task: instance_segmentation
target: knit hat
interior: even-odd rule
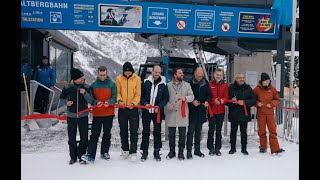
[[[79,69],[75,68],[72,68],[71,71],[71,78],[72,80],[76,80],[82,77],[83,75],[84,77],[83,71],[82,73]]]
[[[265,81],[266,80],[270,80],[270,76],[266,73],[262,72],[261,75],[261,82]]]
[[[132,71],[130,72],[134,73],[134,70],[131,63],[129,62],[125,62],[123,66],[123,72],[128,71]]]

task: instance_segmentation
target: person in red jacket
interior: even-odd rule
[[[258,134],[260,139],[260,152],[264,154],[267,150],[267,146],[266,125],[267,125],[269,133],[269,139],[271,154],[276,154],[284,152],[284,150],[280,148],[277,137],[276,126],[274,115],[274,107],[278,106],[279,101],[279,97],[277,91],[271,84],[270,76],[266,73],[261,73],[261,79],[258,84],[254,89],[254,93],[256,96],[256,102],[255,107],[257,107]]]
[[[113,119],[115,115],[113,106],[109,106],[109,104],[115,104],[117,95],[116,86],[115,84],[107,74],[107,68],[104,66],[99,66],[98,69],[98,76],[96,80],[90,86],[93,99],[91,103],[93,105],[101,104],[96,107],[98,108],[93,109],[93,116],[91,133],[90,138],[88,145],[87,154],[83,155],[81,159],[87,162],[94,163],[96,155],[97,146],[102,128],[103,126],[103,133],[102,140],[101,144],[100,157],[105,160],[109,160],[110,158],[109,152],[111,135],[111,131],[113,123]]]
[[[215,153],[217,156],[221,156],[221,151],[220,153],[221,145],[221,131],[224,119],[225,111],[225,103],[224,99],[228,99],[228,85],[223,80],[223,70],[219,68],[217,68],[214,73],[214,79],[210,81],[210,88],[212,93],[212,97],[209,103],[213,112],[213,117],[209,117],[209,126],[207,143],[207,147],[209,150],[209,155],[213,156]],[[213,143],[214,145],[214,132],[216,129],[216,142],[214,147]]]

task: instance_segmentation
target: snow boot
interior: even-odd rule
[[[166,157],[166,159],[173,159],[171,158],[176,157],[175,148],[170,148],[170,151]]]
[[[161,157],[159,152],[160,150],[161,149],[157,148],[155,149],[153,154],[156,161],[161,161]]]
[[[178,156],[179,160],[184,160],[185,159],[184,154],[183,155],[184,148],[179,148]]]

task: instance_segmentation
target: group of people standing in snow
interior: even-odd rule
[[[200,157],[205,157],[200,148],[201,133],[203,124],[208,118],[209,124],[207,146],[210,155],[221,156],[221,131],[225,114],[225,105],[229,107],[229,120],[231,124],[230,142],[232,146],[228,154],[234,154],[236,150],[236,138],[238,126],[240,126],[241,138],[241,151],[244,155],[248,155],[247,146],[247,126],[251,118],[250,107],[257,106],[257,116],[259,129],[258,134],[260,138],[260,153],[267,152],[266,124],[269,131],[269,142],[272,155],[285,151],[279,147],[276,130],[276,123],[274,117],[274,109],[280,101],[276,90],[272,85],[268,74],[262,72],[259,84],[253,89],[245,83],[244,74],[240,73],[236,75],[234,83],[229,85],[223,81],[223,70],[218,68],[214,72],[213,78],[210,82],[205,79],[203,69],[199,67],[195,70],[194,75],[188,82],[183,80],[183,69],[178,67],[173,70],[173,78],[168,84],[165,77],[161,75],[161,66],[155,65],[150,76],[142,82],[140,77],[136,75],[130,61],[123,64],[123,73],[116,77],[115,83],[107,74],[107,69],[104,65],[98,68],[98,77],[90,86],[85,83],[84,75],[79,69],[73,68],[71,72],[71,81],[63,88],[60,98],[64,100],[67,106],[68,139],[70,159],[69,164],[74,164],[78,159],[80,163],[94,163],[96,158],[97,144],[103,126],[103,131],[100,154],[101,159],[110,160],[109,152],[113,120],[115,113],[115,106],[118,106],[118,120],[120,129],[121,145],[121,156],[125,159],[137,160],[137,152],[139,120],[139,113],[138,108],[144,107],[142,111],[142,141],[140,147],[142,152],[141,161],[147,160],[149,151],[150,124],[153,123],[154,148],[153,156],[156,161],[161,161],[160,151],[162,147],[161,132],[161,120],[164,119],[169,133],[169,152],[165,159],[171,159],[176,157],[176,132],[178,128],[178,159],[185,160],[184,150],[186,147],[186,159],[193,159],[192,148],[194,144],[193,154]],[[88,109],[88,104],[95,107],[93,111],[93,118],[90,138],[88,141],[88,111],[82,111]],[[76,142],[77,127],[80,133],[80,143]],[[157,120],[160,114],[160,122]],[[210,108],[211,114],[207,113]]]

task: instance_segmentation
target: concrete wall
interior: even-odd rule
[[[237,73],[244,73],[246,81],[249,84],[254,88],[260,79],[261,72],[265,72],[269,74],[272,80],[273,80],[271,72],[272,54],[272,52],[258,52],[254,55],[250,56],[234,56],[234,61],[232,65],[234,67],[230,68],[234,71],[231,71],[231,82],[233,82],[234,78]],[[274,83],[273,81],[272,84]]]

